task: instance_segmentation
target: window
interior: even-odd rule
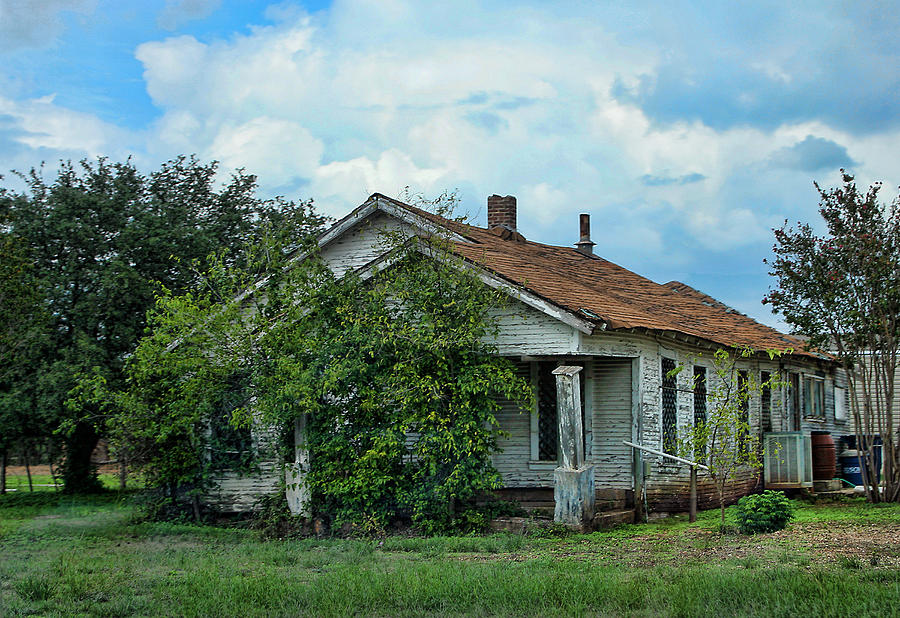
[[[749,441],[749,396],[748,387],[749,375],[747,371],[742,370],[738,372],[738,387],[737,394],[739,398],[739,419],[742,426],[738,434],[738,447],[742,453],[746,453]]]
[[[235,427],[230,423],[234,411],[238,408],[245,406],[249,403],[249,385],[246,379],[240,375],[235,375],[230,379],[210,420],[208,445],[211,465],[215,469],[234,469],[247,462],[251,453],[252,446],[251,429],[245,426]]]
[[[803,399],[803,410],[804,416],[810,418],[825,419],[824,400],[824,379],[816,376],[807,376],[804,378]]]
[[[532,378],[536,394],[537,416],[532,418],[531,431],[531,458],[533,462],[557,462],[559,454],[557,383],[553,370],[562,365],[583,367],[578,377],[585,442],[585,456],[589,456],[591,435],[590,419],[586,417],[586,384],[589,377],[584,363],[564,360],[531,363]]]
[[[558,457],[558,429],[556,380],[552,372],[558,365],[554,362],[542,362],[538,364],[537,383],[538,427],[538,459],[542,461],[556,461]]]
[[[694,426],[701,426],[706,423],[707,405],[707,371],[705,367],[699,366],[694,366],[693,372],[694,376]],[[698,445],[695,455],[695,459],[699,462],[703,462],[705,458],[705,451],[702,445]]]
[[[761,372],[760,376],[760,380],[763,385],[761,392],[761,406],[760,404],[762,432],[772,432],[771,406],[772,400],[771,386],[768,384],[771,378],[770,372]]]
[[[800,414],[800,383],[799,374],[795,373],[790,373],[788,377],[788,397],[789,411],[791,423],[791,430],[797,431],[801,429]]]
[[[839,387],[834,387],[834,409],[835,421],[841,422],[845,422],[848,420],[847,409],[846,389]]]
[[[706,368],[701,366],[695,366],[693,371],[694,375],[694,421],[695,425],[700,425],[706,422],[707,402]]]
[[[661,364],[662,380],[662,443],[663,451],[670,454],[675,454],[677,449],[677,391],[676,376],[671,374],[675,368],[675,361],[668,358],[662,358]]]

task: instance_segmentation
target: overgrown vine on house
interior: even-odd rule
[[[426,236],[392,233],[381,236],[383,257],[363,269],[336,276],[308,245],[287,256],[271,246],[255,246],[245,263],[265,265],[248,274],[215,257],[203,272],[203,288],[188,295],[160,295],[150,318],[151,329],[128,364],[128,388],[112,394],[97,379],[83,382],[83,389],[118,409],[113,424],[121,441],[143,446],[145,466],[157,484],[192,485],[197,496],[207,489],[215,471],[204,454],[211,417],[234,375],[243,375],[253,396],[231,410],[231,423],[237,427],[269,428],[288,437],[297,418],[306,419],[302,444],[282,444],[287,459],[296,445],[310,454],[304,474],[312,515],[336,526],[348,524],[363,529],[381,529],[398,520],[407,520],[426,533],[481,528],[487,516],[476,504],[479,493],[498,487],[501,479],[490,462],[501,434],[496,415],[502,398],[519,402],[527,410],[533,396],[528,381],[517,375],[511,363],[497,355],[492,341],[497,325],[490,317],[508,296],[483,284],[471,266],[454,253],[451,239],[439,229]],[[447,194],[431,206],[445,216],[455,200]]]

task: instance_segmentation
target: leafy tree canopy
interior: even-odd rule
[[[24,242],[0,221],[0,457],[5,461],[9,450],[31,438],[34,430],[33,423],[28,423],[24,413],[28,408],[33,395],[33,389],[29,388],[27,369],[35,357],[47,322],[47,316],[34,275],[34,270],[28,259]]]
[[[879,435],[883,438],[886,484],[884,497],[876,483],[867,483],[870,500],[900,500],[900,452],[896,422],[892,409],[900,339],[900,206],[896,200],[887,206],[878,200],[881,184],[875,184],[863,193],[857,188],[854,178],[842,170],[843,183],[839,188],[823,189],[816,185],[820,195],[820,214],[826,226],[825,234],[817,234],[810,224],[785,225],[775,231],[774,258],[768,262],[777,283],[764,300],[800,333],[810,338],[810,345],[834,351],[847,371],[849,386],[849,397],[856,433],[861,436]],[[876,476],[873,442],[870,438],[864,452],[864,475],[871,480]]]
[[[194,157],[178,157],[150,174],[140,173],[131,161],[116,164],[102,158],[96,161],[63,162],[54,180],[46,181],[40,168],[21,176],[28,188],[22,192],[0,189],[0,214],[6,222],[6,229],[23,243],[23,251],[50,319],[41,352],[28,370],[34,396],[28,415],[34,424],[38,411],[48,420],[40,421],[48,433],[67,420],[71,431],[65,442],[64,480],[68,491],[85,490],[97,486],[88,459],[97,439],[93,418],[98,411],[92,407],[69,410],[65,403],[78,375],[95,367],[113,383],[121,381],[124,360],[134,349],[146,325],[146,314],[161,286],[168,290],[184,292],[199,283],[190,261],[224,250],[225,261],[240,259],[237,249],[258,236],[263,227],[277,228],[289,241],[302,238],[322,225],[324,219],[314,213],[310,202],[294,203],[279,199],[265,200],[256,197],[256,178],[239,171],[222,188],[216,186],[217,164],[203,164]]]

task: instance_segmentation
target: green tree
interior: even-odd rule
[[[39,358],[29,368],[30,389],[34,394],[30,416],[44,415],[43,427],[49,432],[65,425],[63,479],[67,491],[85,491],[98,487],[89,458],[98,438],[99,410],[89,405],[73,410],[66,403],[79,375],[97,368],[111,384],[121,382],[124,359],[132,352],[146,325],[146,314],[160,285],[172,291],[185,291],[197,284],[196,273],[185,265],[222,249],[236,249],[258,235],[261,226],[277,222],[285,225],[279,233],[298,238],[321,226],[323,219],[312,212],[311,204],[258,199],[254,177],[239,171],[226,186],[216,188],[217,164],[203,164],[194,158],[179,157],[146,176],[130,162],[112,163],[102,158],[95,162],[62,163],[55,180],[46,182],[40,169],[22,176],[28,187],[23,192],[0,191],[0,210],[8,220],[8,229],[24,242],[26,255],[52,320]],[[224,259],[235,260],[241,253],[232,250]]]
[[[864,479],[870,501],[900,501],[900,445],[893,404],[900,343],[900,209],[897,199],[889,206],[878,201],[881,184],[872,185],[865,193],[859,191],[852,176],[842,171],[843,186],[826,190],[815,185],[820,194],[820,212],[827,231],[820,236],[810,224],[785,225],[775,231],[774,259],[768,262],[777,283],[764,300],[801,334],[808,336],[810,346],[834,351],[848,375],[849,398],[857,436],[880,435],[884,443],[884,493],[874,480],[877,475],[873,439],[861,440]]]
[[[740,371],[737,367],[737,360],[751,357],[755,353],[747,348],[731,350],[717,349],[712,358],[712,372],[706,378],[706,420],[697,422],[682,432],[679,438],[679,451],[682,457],[702,463],[708,467],[707,473],[715,485],[720,508],[721,524],[725,524],[725,491],[729,483],[748,470],[756,472],[762,467],[760,438],[752,429],[749,417],[749,403],[752,397],[760,394],[764,388],[778,389],[781,385],[775,375],[763,384],[756,380],[752,373]],[[672,371],[679,372],[684,368],[683,364]],[[779,353],[771,352],[769,356],[773,357]]]
[[[204,488],[212,472],[203,441],[229,376],[240,374],[252,384],[253,405],[232,409],[231,423],[278,427],[289,436],[297,418],[306,417],[306,436],[301,446],[311,453],[305,477],[315,515],[336,524],[349,523],[379,527],[400,516],[430,531],[476,527],[483,522],[473,503],[477,492],[498,486],[499,476],[490,463],[500,433],[496,416],[500,397],[527,402],[532,395],[528,382],[516,376],[511,363],[495,355],[490,341],[496,325],[488,318],[491,309],[506,300],[504,294],[486,287],[454,253],[448,241],[437,234],[429,238],[393,236],[384,238],[386,256],[379,267],[337,278],[312,252],[300,260],[296,255],[287,269],[276,258],[280,251],[256,247],[247,263],[265,264],[266,277],[260,281],[217,260],[210,265],[202,293],[162,295],[151,315],[151,331],[128,362],[128,388],[105,398],[119,409],[114,422],[118,436],[145,445],[145,468],[163,484]]]
[[[5,492],[5,473],[9,452],[18,445],[23,452],[27,451],[39,423],[36,418],[29,422],[24,413],[34,393],[28,388],[27,369],[35,355],[41,340],[42,330],[46,325],[46,316],[32,266],[28,260],[24,242],[12,233],[0,218],[0,494]]]

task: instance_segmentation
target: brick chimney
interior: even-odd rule
[[[517,220],[516,198],[510,195],[502,197],[496,194],[487,197],[487,208],[488,228],[489,230],[500,227],[515,232],[516,228]]]
[[[590,214],[581,213],[579,218],[580,230],[580,240],[575,244],[577,251],[578,251],[586,255],[593,255],[593,248],[596,243],[592,242],[590,236]]]

